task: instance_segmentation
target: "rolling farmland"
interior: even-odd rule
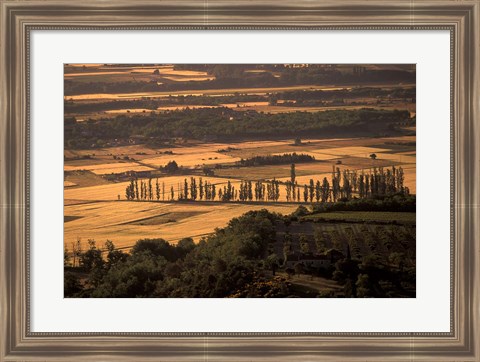
[[[368,170],[374,167],[397,165],[405,170],[405,184],[414,194],[416,189],[416,175],[413,151],[405,151],[401,153],[390,153],[386,143],[384,147],[358,146],[363,143],[367,145],[373,141],[369,138],[362,140],[358,139],[346,140],[305,140],[305,146],[294,148],[289,140],[249,142],[226,144],[200,144],[183,147],[175,147],[173,155],[158,155],[156,150],[138,146],[129,146],[96,150],[96,157],[106,162],[82,166],[69,166],[68,160],[65,165],[65,171],[90,171],[98,175],[128,171],[153,170],[173,160],[186,167],[186,174],[175,176],[158,175],[160,187],[164,186],[165,194],[161,190],[160,201],[165,203],[147,202],[125,202],[125,189],[130,182],[107,182],[79,187],[79,182],[66,181],[64,195],[65,201],[76,200],[89,204],[65,205],[65,215],[80,217],[65,224],[65,243],[67,248],[79,236],[82,240],[93,239],[104,242],[107,238],[113,239],[119,247],[126,247],[133,244],[136,232],[143,237],[163,237],[167,240],[175,242],[184,237],[190,236],[197,240],[202,236],[212,232],[214,228],[224,226],[231,218],[236,217],[251,209],[267,208],[273,212],[290,213],[296,209],[297,204],[288,205],[264,203],[244,205],[214,201],[204,205],[200,202],[193,204],[183,204],[167,203],[171,198],[171,187],[174,191],[174,198],[178,198],[178,190],[183,187],[184,180],[193,177],[215,185],[219,188],[224,187],[229,179],[237,190],[241,180],[276,179],[283,182],[290,180],[290,165],[280,165],[245,167],[233,166],[241,158],[229,156],[233,153],[242,152],[246,155],[263,153],[265,149],[272,151],[288,147],[319,158],[317,162],[296,164],[298,185],[307,185],[310,179],[321,180],[326,177],[331,181],[332,166],[342,169]],[[133,221],[167,213],[166,209],[173,213],[187,212],[181,220],[161,224],[139,225]],[[134,155],[139,152],[146,153],[139,162],[111,162],[110,154],[127,154]],[[233,165],[215,170],[215,177],[198,174],[198,165]],[[279,202],[286,202],[285,190],[281,187]],[[317,148],[321,144],[326,145],[336,143],[343,147]],[[218,151],[228,147],[235,149],[227,154]],[[372,161],[369,157],[371,153],[377,153],[377,159]],[[348,147],[342,146],[351,141],[355,146]],[[75,151],[80,156],[88,151]],[[283,154],[281,151],[271,154]],[[139,179],[148,182],[147,178]],[[154,176],[153,183],[158,179]],[[389,142],[387,138],[382,142]],[[105,224],[105,220],[112,221]]]
[[[64,238],[65,296],[90,297],[415,297],[416,213],[416,104],[415,65],[393,65],[223,64],[64,64]]]

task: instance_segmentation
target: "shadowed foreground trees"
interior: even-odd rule
[[[311,235],[302,234],[292,235],[287,232],[293,221],[297,226],[312,222],[304,219],[312,214],[304,206],[289,217],[271,213],[266,210],[252,211],[231,220],[225,228],[219,229],[196,245],[191,238],[182,239],[175,246],[162,239],[141,239],[134,245],[129,254],[116,249],[110,240],[100,249],[93,240],[89,240],[87,250],[80,253],[80,267],[65,267],[65,297],[74,297],[273,297],[306,296],[296,285],[293,275],[286,279],[290,269],[297,274],[319,275],[337,281],[343,289],[342,295],[348,297],[388,297],[411,296],[415,286],[415,258],[414,229],[404,229],[400,226],[377,226],[373,229],[360,225],[360,233],[354,233],[350,227],[340,233],[335,230],[327,233],[316,231]],[[332,255],[332,264],[325,269],[318,269],[296,262],[294,269],[285,265],[286,259],[297,255]],[[375,200],[377,208],[397,207],[402,201],[397,198],[393,204],[390,200]],[[344,210],[371,207],[370,203],[357,202],[338,205]],[[322,296],[337,296],[319,291]],[[283,244],[284,254],[277,248]]]

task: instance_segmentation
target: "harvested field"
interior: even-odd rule
[[[107,163],[112,163],[112,158],[107,158],[88,156],[89,157],[76,156],[72,159],[66,159],[64,162],[64,171],[73,171],[77,169],[83,169],[83,167],[88,168],[95,165],[101,165]]]
[[[77,186],[77,184],[73,182],[69,181],[64,181],[64,187],[68,187]]]
[[[114,173],[121,173],[129,171],[150,171],[154,169],[134,162],[119,162],[117,163],[106,163],[90,165],[80,166],[74,166],[64,165],[64,171],[77,171],[84,170],[91,171],[98,175],[102,175]]]
[[[149,113],[153,110],[149,109],[143,108],[140,108],[136,109],[121,109],[109,110],[105,111],[105,113],[110,114],[116,114],[135,113]]]
[[[317,162],[313,163],[296,164],[296,174],[301,176],[301,173],[308,175],[314,175],[320,173],[331,172],[333,167],[343,169],[347,168],[347,166],[340,164],[336,164],[336,162]]]
[[[107,75],[114,75],[125,74],[125,72],[119,71],[100,71],[96,72],[84,72],[66,73],[65,72],[64,77],[68,78],[71,77],[81,77],[88,76]]]
[[[190,76],[176,76],[172,75],[170,76],[163,76],[162,78],[177,82],[196,81],[206,81],[213,80],[216,78],[212,76],[198,76],[194,77]]]
[[[188,167],[192,167],[206,165],[210,165],[228,163],[233,163],[241,160],[237,157],[233,157],[221,153],[213,152],[205,152],[201,153],[197,152],[181,154],[168,155],[164,155],[157,157],[145,159],[144,158],[143,163],[156,167],[165,166],[168,162],[175,161],[179,166]]]
[[[162,106],[157,108],[157,111],[161,111],[159,112],[166,111],[178,110],[193,109],[198,109],[211,108],[215,108],[219,106],[207,105],[173,105],[171,106]]]
[[[354,156],[369,157],[371,153],[376,153],[389,151],[388,149],[376,148],[370,147],[355,146],[351,147],[342,147],[326,149],[315,150],[314,152],[319,152],[327,154],[343,156]]]
[[[157,216],[149,217],[136,221],[129,223],[136,225],[159,225],[176,222],[191,217],[203,214],[206,212],[195,211],[187,212],[180,211],[182,212],[168,212]]]
[[[244,108],[252,109],[256,107],[261,107],[268,106],[269,102],[263,101],[265,102],[245,102],[231,103],[221,104],[221,106],[234,109],[239,108],[243,109],[241,110],[245,110]]]
[[[93,72],[90,74],[84,74],[78,73],[78,75],[73,75],[65,78],[67,79],[85,83],[98,82],[114,83],[119,82],[145,82],[145,83],[159,79],[161,79],[157,76],[153,75],[151,71],[149,74],[143,73],[138,74],[127,72]]]
[[[196,242],[202,237],[213,232],[216,227],[224,227],[231,218],[239,216],[248,211],[266,208],[271,211],[286,214],[293,212],[298,205],[277,205],[273,204],[266,206],[260,205],[224,204],[220,203],[212,204],[136,202],[116,202],[98,202],[90,204],[65,206],[65,215],[72,217],[81,215],[82,219],[72,220],[65,224],[65,234],[64,242],[67,249],[71,249],[72,242],[80,238],[86,250],[87,239],[95,239],[98,245],[102,246],[106,240],[111,240],[115,243],[116,247],[129,249],[140,238],[163,238],[170,242],[175,243],[185,237],[193,237]],[[162,224],[141,224],[141,220],[169,214],[174,221]],[[189,217],[183,218],[178,216],[187,213],[194,213]]]
[[[243,148],[229,152],[230,155],[246,159],[257,156],[262,156],[276,154],[294,153],[300,154],[302,153],[309,154],[309,152],[312,147],[306,146],[294,146],[292,141],[286,143],[282,145],[275,145],[260,147]]]
[[[169,75],[181,77],[191,77],[189,78],[198,77],[208,77],[214,79],[215,77],[209,75],[208,73],[200,71],[186,70],[175,70],[173,66],[168,66],[160,68],[159,68],[161,77],[163,75]]]
[[[292,145],[294,141],[292,140],[273,140],[275,141],[267,140],[261,140],[257,141],[247,141],[235,143],[217,143],[217,147],[225,149],[229,147],[240,150],[246,149],[251,150],[255,150],[255,149],[259,151],[265,148],[270,147],[279,147],[288,145]]]
[[[64,200],[64,206],[75,205],[91,203],[95,202],[96,201],[80,200],[75,200],[69,199],[71,200]]]
[[[411,155],[397,154],[377,153],[377,160],[390,160],[401,163],[415,163],[416,161],[416,156]]]
[[[416,142],[416,136],[414,135],[410,135],[412,136],[405,136],[389,137],[385,139],[386,141],[391,142]]]
[[[70,189],[73,188],[87,187],[101,185],[111,185],[108,181],[101,177],[89,171],[72,171],[65,173],[65,178],[64,182],[70,182],[71,184]]]
[[[78,188],[71,188],[64,191],[64,199],[103,201],[117,200],[119,194],[121,199],[125,200],[125,190],[129,183],[130,182],[118,182],[120,183]],[[171,187],[173,186],[174,190],[175,198],[177,197],[177,189],[179,185],[183,185],[184,179],[190,180],[190,176],[186,175],[182,176],[171,176],[158,178],[159,186],[162,187],[162,183],[165,183],[165,200],[169,200]],[[223,178],[215,177],[202,177],[203,182],[208,181],[209,183],[222,186],[226,184],[228,180]],[[233,185],[238,184],[239,181],[231,179]],[[142,180],[148,183],[148,179],[139,179],[139,183]],[[155,185],[156,179],[152,179],[152,184]],[[164,199],[162,194],[160,200]]]
[[[382,167],[387,167],[401,164],[395,161],[378,158],[374,160],[366,157],[347,157],[341,159],[343,165],[347,168],[352,170],[357,169],[367,169],[377,167],[375,168]]]
[[[145,171],[150,171],[155,170],[152,168],[147,166],[137,165],[138,166],[119,167],[115,167],[105,168],[93,170],[94,173],[98,175],[105,175],[122,173],[130,171],[138,172]]]

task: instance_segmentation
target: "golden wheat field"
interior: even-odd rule
[[[119,195],[121,199],[125,199],[125,189],[131,182],[119,182],[117,183],[111,183],[87,187],[68,189],[64,190],[64,199],[87,200],[102,201],[117,200]],[[163,192],[162,193],[160,200],[169,200],[172,186],[174,189],[175,198],[177,198],[179,184],[182,188],[186,178],[189,183],[191,176],[187,175],[181,176],[171,176],[158,178],[159,186],[163,191],[163,185],[165,185],[165,198],[163,198]],[[239,184],[239,180],[216,177],[206,177],[202,177],[203,182],[207,182],[218,186],[222,186],[226,185],[229,179],[233,185]],[[153,189],[156,185],[155,177],[152,181]],[[144,178],[145,179],[139,179],[139,182],[143,181],[148,183],[148,179]],[[199,178],[198,175],[195,175],[198,182]]]
[[[144,108],[136,108],[138,109],[133,108],[131,109],[122,109],[108,110],[104,112],[107,114],[116,114],[135,113],[150,113],[152,110]]]
[[[266,207],[262,205],[246,205],[230,203],[226,204],[219,203],[211,204],[136,202],[109,202],[105,201],[81,204],[66,205],[64,213],[66,221],[64,225],[64,239],[65,247],[70,250],[73,242],[80,238],[85,248],[89,239],[94,239],[100,246],[104,244],[106,240],[112,240],[117,247],[129,249],[138,240],[144,238],[162,238],[174,244],[184,237],[192,237],[195,241],[213,232],[216,227],[225,227],[229,220],[251,210],[258,210]],[[291,213],[297,205],[279,205],[272,204],[267,206],[270,211],[285,214]]]
[[[227,155],[215,152],[202,152],[198,153],[194,153],[165,155],[142,160],[146,165],[155,166],[155,167],[164,166],[169,162],[175,161],[179,166],[190,167],[199,167],[205,165],[219,164],[228,163],[233,163],[241,160],[240,158]]]
[[[64,187],[69,187],[76,186],[77,184],[71,181],[64,181]]]
[[[111,82],[114,81],[124,81],[130,78],[137,81],[145,76],[156,78],[163,78],[177,82],[214,80],[215,77],[204,72],[187,70],[175,70],[173,66],[144,66],[146,67],[132,66],[117,67],[96,65],[88,64],[83,68],[84,65],[70,65],[66,66],[64,75],[66,79],[73,78],[80,81],[98,82],[107,80]],[[158,70],[158,74],[153,73]]]
[[[115,163],[104,163],[89,165],[74,166],[64,165],[64,171],[77,171],[84,170],[91,171],[96,174],[100,175],[114,173],[122,173],[128,171],[145,171],[154,170],[150,167],[144,166],[134,162],[119,162]]]
[[[359,156],[363,157],[364,156],[369,157],[370,154],[391,151],[388,149],[374,147],[351,146],[353,147],[344,147],[332,148],[315,150],[312,152],[319,152],[327,154],[343,156]]]

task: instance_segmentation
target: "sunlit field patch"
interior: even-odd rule
[[[206,165],[211,165],[225,163],[233,163],[241,160],[240,158],[231,156],[216,152],[205,152],[201,153],[181,154],[163,155],[158,157],[150,158],[143,160],[144,163],[155,167],[164,166],[169,162],[175,161],[179,166],[190,167]]]
[[[139,108],[137,109],[121,109],[109,110],[105,111],[105,113],[110,114],[116,114],[133,113],[143,113],[148,112],[149,114],[152,110],[151,109]]]
[[[396,154],[378,153],[377,155],[377,159],[380,160],[390,160],[395,161],[401,163],[415,163],[416,161],[416,156],[410,155],[400,154]]]
[[[350,147],[343,147],[328,149],[321,149],[317,151],[327,154],[345,156],[358,156],[362,157],[365,156],[369,157],[369,155],[373,153],[384,152],[388,151],[388,149],[377,148],[369,147],[355,146]]]
[[[130,249],[139,238],[163,238],[174,244],[184,237],[193,237],[195,241],[213,232],[216,227],[224,227],[232,217],[237,217],[248,211],[266,208],[271,211],[286,214],[293,212],[298,205],[258,205],[224,204],[220,203],[212,204],[174,203],[134,202],[97,202],[89,204],[74,205],[65,207],[65,216],[81,216],[82,218],[65,223],[64,243],[66,248],[70,250],[73,242],[80,238],[85,249],[88,239],[95,239],[100,247],[107,240],[111,240],[115,243],[116,247]],[[142,219],[163,215],[171,221],[161,224],[147,224],[141,225]],[[184,217],[186,213],[193,213],[188,217]]]
[[[206,81],[215,79],[215,77],[207,76],[193,76],[195,77],[189,76],[176,76],[170,75],[172,76],[164,76],[163,78],[173,81],[178,82],[197,81]]]
[[[72,166],[64,165],[64,171],[75,171],[86,170],[94,172],[96,174],[101,175],[113,173],[121,173],[129,171],[149,171],[153,170],[152,168],[145,166],[132,162],[120,162],[116,163],[99,164],[79,166]]]
[[[103,200],[101,201],[117,200],[119,195],[121,200],[125,200],[125,190],[129,182],[117,182],[119,183],[108,184],[88,187],[68,189],[64,191],[64,199],[87,200]],[[165,195],[161,194],[160,200],[169,200],[171,193],[171,187],[174,187],[174,197],[178,198],[178,188],[183,186],[184,180],[190,181],[190,175],[183,175],[181,176],[171,176],[158,178],[160,186],[161,188],[165,183]],[[202,177],[203,181],[207,181],[218,186],[226,185],[228,179],[217,177]],[[155,178],[151,180],[154,188],[155,186],[156,180]],[[141,181],[148,182],[148,179],[139,179],[138,183]],[[240,181],[231,179],[234,185]],[[198,182],[199,177],[195,176]]]
[[[73,182],[69,181],[64,181],[64,187],[69,187],[76,186],[77,184]]]

